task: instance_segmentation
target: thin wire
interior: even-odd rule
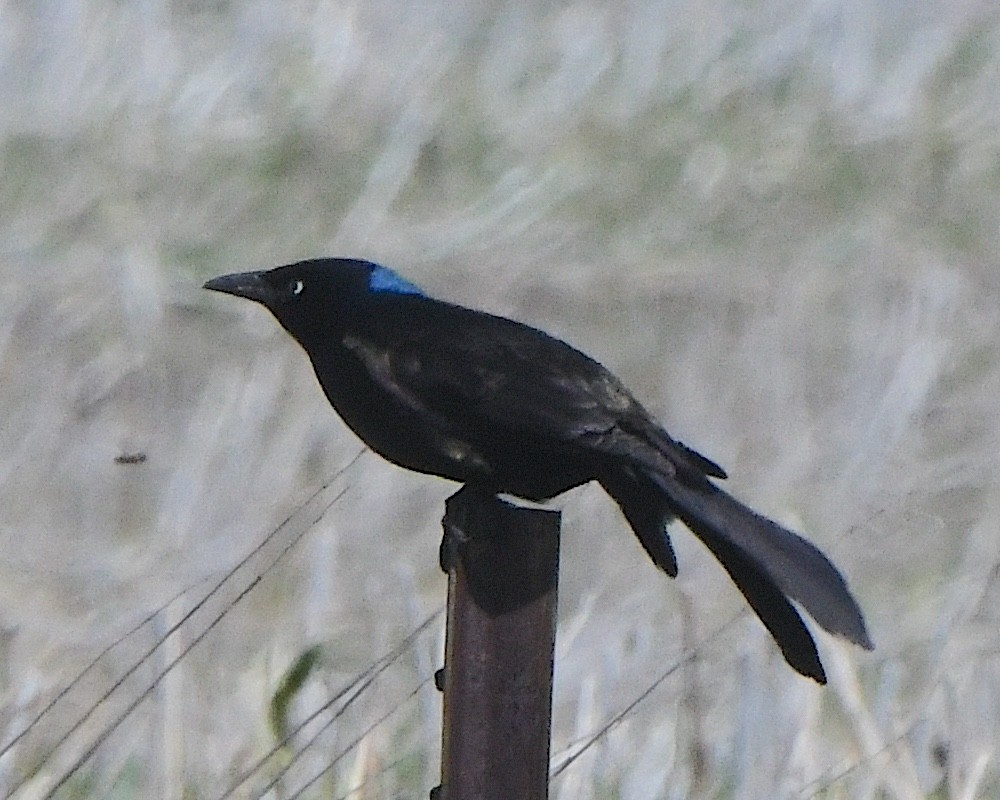
[[[123,683],[154,655],[159,648],[250,562],[307,507],[358,461],[367,449],[363,449],[301,503],[252,550],[223,576],[207,594],[175,624],[169,629],[156,645],[147,650],[112,686],[48,751],[39,763],[45,763],[95,712]],[[58,780],[45,797],[50,798],[96,751],[100,746],[152,692],[163,678],[251,591],[261,580],[303,537],[346,492],[346,487],[329,501],[313,520],[303,526],[300,532],[285,545],[274,559],[243,588],[234,600],[227,604],[191,642],[155,676],[152,681],[98,737]],[[11,796],[21,788],[30,776],[25,776],[12,787]]]
[[[294,793],[288,799],[295,800],[325,775],[341,760],[356,748],[369,735],[418,695],[421,690],[433,681],[433,675],[424,679],[399,703],[370,725],[346,747],[332,759],[326,767],[315,775]],[[349,796],[367,784],[370,778],[366,778],[362,782],[350,789],[345,797]],[[404,759],[400,758],[376,774],[380,775],[387,771]],[[264,797],[262,792],[257,798]],[[271,789],[273,783],[266,788]]]
[[[363,692],[367,690],[378,677],[409,650],[417,638],[443,613],[440,609],[432,613],[391,651],[376,661],[288,733],[273,747],[248,769],[243,772],[218,800],[226,800],[251,777],[265,766],[269,759],[282,750],[299,733],[320,715],[349,693],[350,695],[331,720],[324,725],[295,755],[289,763],[285,765],[272,782],[263,790],[264,794],[283,776],[315,741]]]
[[[36,714],[34,718],[4,746],[0,750],[0,757],[4,756],[7,752],[21,741],[39,722],[91,672],[104,657],[151,622],[171,604],[201,584],[207,582],[207,577],[180,591],[107,646],[88,664]],[[81,719],[65,736],[71,735],[74,729],[83,723]]]
[[[595,744],[621,723],[667,679],[683,666],[693,660],[698,654],[702,646],[715,639],[734,624],[739,619],[746,614],[740,611],[696,646],[689,649],[687,653],[667,669],[631,702],[590,736],[585,738],[581,746],[550,772],[550,780],[557,778],[574,762]]]

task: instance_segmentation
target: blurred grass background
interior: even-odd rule
[[[553,763],[688,656],[640,706],[553,781],[553,798],[976,798],[1000,794],[999,487],[1000,18],[993,3],[901,3],[890,0],[396,3],[37,0],[0,4],[0,371],[0,794],[41,798],[94,743],[95,752],[58,791],[60,797],[217,798],[274,746],[272,697],[293,722],[304,718],[442,605],[445,583],[436,566],[439,518],[452,484],[399,471],[367,453],[332,481],[327,513],[292,518],[297,544],[188,652],[202,628],[189,621],[104,703],[101,696],[220,578],[361,449],[327,406],[303,355],[263,310],[199,290],[207,277],[319,255],[356,255],[388,263],[438,296],[518,317],[563,337],[607,363],[681,439],[727,467],[735,494],[807,534],[844,570],[863,605],[878,649],[871,655],[825,637],[820,643],[832,684],[823,690],[790,671],[761,627],[744,608],[723,572],[680,527],[675,533],[682,575],[670,582],[650,566],[610,502],[594,487],[566,495]],[[277,752],[232,796],[295,797],[422,798],[438,778],[440,699],[425,682],[441,659],[441,619],[306,751],[306,731]],[[180,664],[113,730],[127,688],[148,686],[174,657]],[[298,658],[321,653],[297,692],[281,695],[282,680]],[[95,666],[13,745],[14,738],[90,663]],[[95,662],[105,648],[148,618],[148,623]]]

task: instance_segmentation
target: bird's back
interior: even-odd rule
[[[626,459],[671,472],[678,464],[701,475],[725,476],[716,465],[672,440],[614,376],[598,362],[568,344],[524,323],[418,295],[375,296],[353,310],[339,335],[339,348],[321,347],[319,358],[307,344],[317,373],[333,405],[355,431],[384,456],[404,466],[465,481],[494,483],[497,489],[539,500],[601,476],[610,461]]]

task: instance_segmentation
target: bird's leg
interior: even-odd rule
[[[482,487],[464,484],[458,491],[446,500],[446,508],[442,523],[443,533],[439,551],[439,563],[443,572],[448,573],[457,556],[458,550],[469,543],[476,527],[474,514],[481,514],[484,506],[495,504],[505,505],[493,492]]]

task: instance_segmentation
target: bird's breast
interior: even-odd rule
[[[449,422],[428,411],[417,397],[409,396],[406,387],[398,385],[388,357],[369,348],[360,349],[348,341],[339,358],[313,358],[314,371],[330,403],[348,427],[373,450],[391,462],[410,469],[462,481],[487,481],[492,469],[491,465],[472,441],[453,421]]]

